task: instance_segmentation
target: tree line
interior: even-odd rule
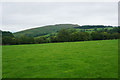
[[[31,37],[23,35],[18,37],[16,37],[10,32],[2,31],[2,44],[5,45],[10,45],[25,44],[33,44],[48,43],[63,42],[71,42],[80,41],[84,41],[99,40],[104,40],[115,39],[119,39],[120,37],[120,28],[118,27],[116,27],[110,30],[106,29],[99,30],[95,29],[94,28],[94,32],[90,32],[90,33],[83,31],[78,31],[75,29],[62,29],[59,31],[58,31],[56,35],[51,35],[48,37],[43,36],[37,37]]]
[[[112,26],[108,26],[100,25],[85,25],[76,27],[73,28],[83,29],[87,29],[100,28],[112,28]]]

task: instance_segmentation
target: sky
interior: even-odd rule
[[[5,2],[1,5],[2,7],[2,25],[0,25],[0,30],[15,32],[27,29],[44,26],[45,25],[63,24],[70,24],[87,25],[108,25],[117,26],[118,24],[118,3],[116,2]]]

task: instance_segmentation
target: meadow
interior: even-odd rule
[[[74,42],[54,43],[39,44],[19,45],[6,45],[2,46],[2,51],[3,49],[2,55],[3,73],[2,71],[3,77],[4,78],[117,78],[118,76],[118,40],[101,40],[97,41],[90,41]]]

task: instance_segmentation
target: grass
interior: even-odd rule
[[[11,45],[3,46],[3,58],[2,56],[3,62],[3,78],[117,78],[118,76],[118,40],[103,40],[99,41],[91,41],[79,42],[75,42],[55,43],[42,44],[22,45]]]

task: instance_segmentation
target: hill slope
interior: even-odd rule
[[[15,36],[18,37],[21,35],[32,36],[32,37],[36,37],[49,34],[51,33],[55,33],[59,31],[59,30],[64,28],[65,29],[71,28],[78,29],[89,29],[102,28],[112,28],[112,26],[96,25],[86,25],[80,26],[76,24],[57,24],[55,25],[49,25],[36,28],[29,29],[21,31],[14,33]]]
[[[48,34],[51,33],[56,32],[63,28],[72,28],[77,27],[80,25],[72,24],[58,24],[56,25],[50,25],[36,28],[29,29],[22,31],[14,33],[15,36],[26,35],[27,36],[31,36],[35,37]]]

